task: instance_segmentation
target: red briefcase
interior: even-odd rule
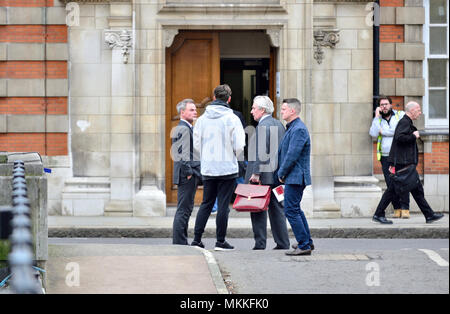
[[[245,212],[259,212],[267,210],[269,205],[270,200],[270,196],[271,191],[270,186],[262,185],[240,184],[239,183],[235,191],[236,197],[234,202],[233,207],[236,211]]]

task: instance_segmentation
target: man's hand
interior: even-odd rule
[[[192,178],[192,175],[191,175],[186,178],[189,180]]]
[[[284,183],[284,179],[280,178],[279,177],[279,181],[282,183]]]
[[[260,183],[260,175],[254,174],[253,173],[249,180],[251,182]]]
[[[379,118],[381,115],[380,113],[381,109],[380,107],[377,107],[375,111],[375,117]]]
[[[416,131],[412,133],[416,136],[417,140],[420,136],[419,131]]]

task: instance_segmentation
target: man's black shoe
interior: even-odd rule
[[[225,241],[223,242],[216,242],[214,250],[217,251],[233,251],[234,249],[234,247],[229,244],[229,243]]]
[[[275,250],[288,250],[288,248],[277,245],[272,249]]]
[[[372,221],[377,222],[383,224],[393,224],[393,222],[389,220],[384,217],[381,217],[374,215],[372,219]]]
[[[434,213],[433,216],[426,218],[426,223],[431,223],[441,219],[445,216],[444,215],[440,213]]]
[[[192,240],[191,246],[197,246],[201,248],[205,248],[204,244],[200,241],[201,242],[193,241]]]

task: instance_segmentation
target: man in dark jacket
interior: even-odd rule
[[[419,104],[415,102],[409,102],[405,108],[406,115],[400,120],[395,132],[391,149],[388,160],[391,166],[390,169],[391,172],[398,171],[412,165],[418,165],[418,149],[416,141],[420,136],[419,132],[413,124],[413,120],[416,120],[421,114],[421,109]],[[423,185],[419,182],[416,187],[411,190],[411,194],[425,217],[427,224],[436,221],[442,218],[444,214],[435,214],[425,199]],[[373,217],[373,221],[385,224],[392,224],[392,221],[385,219],[385,212],[386,208],[395,196],[395,191],[393,183],[384,193]],[[399,196],[401,204],[407,201],[408,193]]]
[[[249,154],[249,159],[245,177],[245,184],[250,182],[258,184],[270,185],[273,190],[278,184],[274,179],[274,175],[278,167],[278,148],[285,131],[284,127],[279,120],[275,119],[271,116],[274,110],[273,104],[269,97],[265,96],[257,96],[254,100],[251,113],[254,119],[258,124],[255,133],[250,135]],[[275,249],[289,249],[289,238],[283,206],[277,200],[275,196],[271,193],[269,207],[268,211],[264,211],[250,214],[251,218],[255,242],[254,250],[262,250],[266,248],[267,234],[267,215],[269,215],[271,229],[276,245]]]
[[[197,116],[196,107],[192,99],[186,99],[177,104],[177,108],[180,118],[180,122],[172,134],[172,158],[174,159],[173,176],[173,182],[178,185],[177,196],[177,208],[173,223],[173,244],[188,245],[187,238],[187,232],[189,219],[193,210],[195,194],[199,183],[201,182],[200,161],[194,161],[193,154],[193,135],[192,124]]]

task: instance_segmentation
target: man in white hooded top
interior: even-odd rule
[[[201,163],[201,171],[204,187],[202,203],[197,214],[194,231],[194,238],[192,245],[204,247],[201,241],[202,235],[216,199],[218,200],[218,209],[216,219],[216,233],[217,241],[214,250],[231,250],[235,248],[225,241],[227,229],[230,202],[236,185],[239,169],[237,156],[241,156],[245,146],[245,133],[240,120],[228,106],[231,99],[231,88],[225,84],[217,86],[214,90],[214,101],[206,107],[205,113],[198,119],[194,127],[193,138],[194,152]]]

